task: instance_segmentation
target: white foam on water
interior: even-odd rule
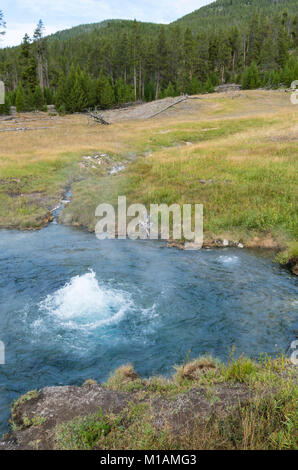
[[[238,256],[234,256],[222,255],[220,257],[219,255],[218,261],[225,264],[234,264],[239,262],[240,260]]]
[[[129,294],[100,285],[96,278],[95,272],[91,271],[83,275],[74,277],[61,288],[52,294],[47,296],[39,305],[40,310],[47,313],[61,322],[64,326],[72,328],[92,329],[106,325],[119,322],[128,310],[132,308],[133,304]]]

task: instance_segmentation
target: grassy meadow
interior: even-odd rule
[[[95,208],[102,202],[117,203],[117,195],[126,195],[129,203],[203,203],[205,242],[221,238],[241,242],[248,247],[262,247],[283,249],[278,258],[281,264],[286,264],[291,257],[298,258],[297,233],[298,107],[291,104],[289,95],[285,92],[257,90],[237,93],[204,95],[195,100],[189,100],[151,120],[120,120],[107,127],[88,123],[86,116],[78,115],[51,118],[44,113],[17,116],[30,127],[49,127],[22,132],[1,132],[0,159],[0,227],[27,229],[37,229],[47,224],[55,207],[68,187],[72,186],[72,202],[65,207],[60,218],[60,222],[93,231],[95,227]],[[131,393],[132,401],[119,414],[97,414],[77,417],[54,425],[37,416],[32,419],[21,413],[23,403],[39,397],[39,391],[30,392],[12,405],[12,431],[32,430],[33,439],[28,445],[35,450],[41,447],[45,434],[53,449],[297,449],[297,378],[289,361],[282,356],[274,360],[265,356],[256,362],[244,357],[223,364],[211,358],[200,358],[177,368],[172,378],[153,377],[145,380],[138,376],[130,365],[117,369],[103,387],[116,393]],[[179,400],[193,399],[196,393],[213,412],[179,433],[173,431],[166,410],[172,410],[171,405],[179,407]],[[103,153],[109,156],[108,162],[96,167],[84,165],[84,157]],[[107,171],[120,161],[126,165],[126,169],[112,176]],[[24,125],[3,120],[0,129]],[[83,387],[97,387],[96,383],[89,379]],[[182,417],[184,423],[190,422],[190,415]],[[238,391],[244,394],[242,402],[238,400]]]
[[[85,116],[79,115],[52,118],[48,124],[32,123],[31,127],[46,125],[50,128],[24,132],[2,132],[0,160],[0,227],[37,228],[47,223],[50,209],[58,202],[66,187],[72,184],[73,200],[64,210],[61,218],[62,222],[84,227],[92,232],[96,222],[94,215],[96,206],[102,202],[117,202],[117,195],[126,195],[129,202],[156,203],[204,203],[204,221],[205,241],[220,238],[243,242],[246,246],[285,247],[297,238],[297,207],[298,107],[291,104],[289,94],[279,91],[263,91],[259,90],[224,94],[201,95],[198,99],[185,102],[151,120],[119,121],[107,127],[88,123]],[[124,161],[127,169],[113,176],[107,176],[106,168],[81,168],[82,156],[102,152],[108,154],[116,161]],[[9,122],[0,126],[12,127]],[[40,122],[47,116],[39,115]]]

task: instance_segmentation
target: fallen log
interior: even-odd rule
[[[88,116],[94,121],[103,125],[110,125],[110,123],[106,121],[105,120],[102,115],[97,113],[91,112],[90,112]]]
[[[146,119],[150,119],[158,115],[172,107],[188,99],[188,95],[186,95],[181,98],[173,103],[172,103],[161,110],[153,114],[146,118]]]
[[[9,121],[14,119],[13,116],[6,116],[2,117],[1,115],[0,119],[0,122],[5,121]]]

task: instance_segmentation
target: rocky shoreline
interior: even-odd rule
[[[241,358],[227,365],[223,365],[207,357],[194,360],[176,369],[176,373],[172,379],[157,377],[142,380],[130,365],[123,366],[116,370],[107,383],[101,385],[92,379],[88,380],[81,386],[67,386],[47,387],[39,391],[34,390],[22,396],[11,406],[11,432],[3,436],[0,446],[0,450],[110,449],[137,448],[150,430],[150,440],[154,435],[154,442],[144,445],[159,449],[165,446],[197,446],[198,448],[229,447],[220,437],[219,424],[229,427],[229,423],[235,422],[235,426],[244,426],[238,417],[247,410],[250,414],[253,427],[253,412],[257,412],[256,426],[261,426],[260,410],[266,410],[265,404],[279,398],[280,393],[284,392],[286,383],[291,395],[297,388],[297,368],[283,358],[268,361],[264,363],[256,363],[246,358]],[[195,434],[197,441],[193,441]]]
[[[138,392],[119,392],[106,389],[100,385],[91,383],[80,387],[71,386],[57,387],[47,387],[21,402],[14,407],[12,413],[12,421],[17,429],[6,435],[0,445],[0,450],[27,450],[36,447],[43,450],[52,450],[56,448],[55,437],[55,428],[59,425],[79,417],[96,414],[100,408],[104,415],[124,413],[131,402],[137,405],[151,404],[154,411],[154,421],[157,429],[161,429],[166,422],[171,424],[176,432],[183,432],[186,426],[190,425],[196,416],[203,420],[214,412],[222,414],[227,413],[227,405],[236,406],[239,402],[243,404],[249,397],[249,392],[245,386],[238,384],[232,386],[228,385],[218,387],[217,394],[219,398],[213,406],[206,397],[206,390],[195,388],[187,393],[178,395],[174,400],[156,397],[150,402],[150,397],[143,399],[139,397]]]

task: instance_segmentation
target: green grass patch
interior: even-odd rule
[[[265,355],[257,363],[244,357],[230,361],[225,365],[209,357],[203,357],[185,363],[176,369],[176,374],[170,379],[155,377],[142,381],[143,391],[125,388],[127,384],[140,383],[140,379],[131,366],[124,366],[116,370],[105,386],[117,391],[134,391],[133,399],[120,414],[109,414],[104,416],[101,412],[85,417],[81,417],[57,426],[55,430],[55,441],[57,449],[67,450],[71,449],[136,450],[214,449],[249,450],[261,449],[270,450],[297,449],[297,385],[293,379],[294,373],[289,371],[289,361],[283,356],[273,359]],[[225,413],[213,413],[205,418],[194,420],[191,426],[184,422],[183,432],[174,432],[170,423],[173,410],[169,412],[168,408],[178,396],[182,401],[189,391],[201,393],[205,389],[205,397],[213,407],[222,399],[217,394],[217,390],[230,390],[226,393],[232,393],[232,387],[237,383],[249,390],[246,401],[241,404],[236,401],[234,407],[226,406]],[[163,401],[161,407],[162,425],[157,410],[159,401],[158,396],[168,400],[168,405]],[[219,388],[226,383],[231,384],[231,388]]]
[[[108,417],[104,417],[101,410],[96,414],[81,418],[77,418],[67,423],[63,423],[57,427],[55,439],[59,448],[65,450],[92,450],[96,448],[99,441],[111,431],[111,427]]]
[[[276,256],[275,260],[282,265],[288,265],[292,260],[298,262],[298,242],[294,240],[294,242],[289,243],[288,248],[285,250],[281,252]]]

